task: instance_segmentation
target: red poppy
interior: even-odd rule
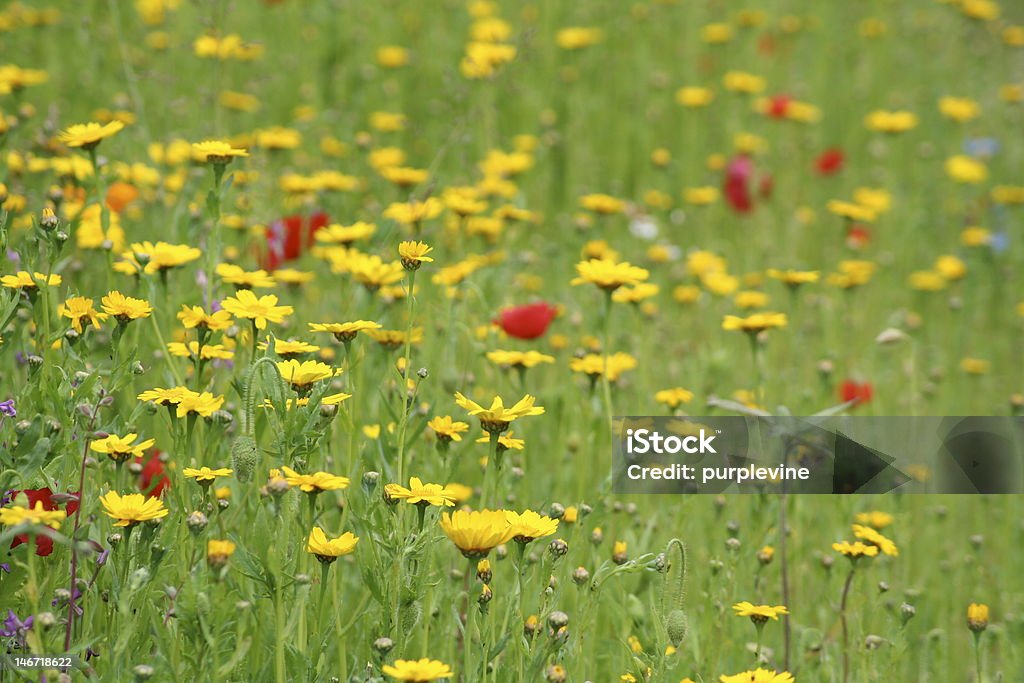
[[[314,243],[314,232],[328,225],[329,219],[326,213],[318,211],[308,216],[292,215],[273,222],[265,231],[266,249],[261,258],[261,267],[271,271],[278,268],[282,264],[300,257],[303,251]]]
[[[12,491],[10,495],[15,496],[19,493],[24,493],[28,500],[28,507],[33,508],[40,502],[44,510],[53,511],[60,509],[60,505],[52,499],[53,491],[48,487],[37,489],[28,489],[20,491]],[[38,534],[35,539],[37,556],[49,556],[53,550],[53,540],[45,534]],[[77,493],[68,493],[76,498],[66,502],[65,511],[69,517],[78,510]],[[11,544],[11,549],[29,541],[28,534],[20,534],[15,537]]]
[[[754,208],[750,190],[750,183],[753,173],[753,163],[750,157],[744,154],[739,154],[730,161],[726,168],[723,192],[728,202],[736,213],[748,213]]]
[[[149,497],[160,497],[166,489],[170,487],[171,483],[165,472],[163,463],[160,459],[160,451],[153,449],[145,460],[141,457],[136,457],[135,462],[144,465],[139,475],[138,482],[139,490]]]
[[[817,157],[815,164],[815,169],[818,174],[822,176],[829,176],[837,173],[843,168],[845,156],[842,150],[838,148],[830,148]]]
[[[867,245],[871,241],[872,235],[871,231],[866,226],[859,224],[851,224],[847,231],[846,238],[846,245],[852,249],[859,249]]]
[[[785,119],[788,112],[789,106],[792,101],[791,97],[785,94],[780,94],[769,98],[766,113],[769,117],[779,119]]]
[[[526,340],[538,338],[544,334],[557,313],[557,308],[546,302],[538,302],[531,304],[523,305],[502,309],[493,323],[501,327],[505,333],[514,338]]]
[[[862,404],[870,401],[873,394],[873,386],[868,382],[859,382],[848,379],[843,382],[840,386],[839,394],[842,402],[853,402],[856,404]]]

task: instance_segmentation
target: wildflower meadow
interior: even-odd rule
[[[1012,0],[582,0],[578,2],[490,0],[16,0],[0,11],[0,681],[604,683],[1010,683],[1024,681],[1024,507],[1020,495],[877,493],[807,496],[768,484],[751,493],[616,494],[611,444],[624,416],[1018,416],[1024,409],[1024,6]],[[925,462],[903,470],[922,485],[937,476]],[[1007,451],[1007,472],[1020,472],[1019,451]]]

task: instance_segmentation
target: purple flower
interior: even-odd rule
[[[111,550],[107,548],[101,551],[98,555],[96,561],[97,566],[104,566],[108,560]]]
[[[16,266],[20,264],[21,258],[18,252],[14,250],[8,249],[6,253],[6,256],[9,261]]]
[[[10,567],[8,563],[0,563],[0,572],[3,572],[10,573]]]
[[[8,399],[8,400],[0,402],[0,414],[4,415],[8,417],[16,417],[17,413],[13,399]]]
[[[0,628],[0,636],[7,638],[15,638],[21,647],[25,647],[25,636],[32,628],[34,621],[34,616],[28,616],[23,622],[13,611],[9,609],[8,616],[3,623],[3,628]]]
[[[83,609],[78,605],[77,601],[82,595],[81,591],[76,587],[71,598],[72,608],[76,615],[81,616],[83,613]],[[67,600],[61,597],[55,598],[51,601],[51,606],[63,608],[67,605]]]

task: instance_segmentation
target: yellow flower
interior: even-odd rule
[[[703,206],[712,204],[719,200],[720,193],[717,187],[711,186],[702,186],[698,187],[690,187],[683,190],[683,198],[687,203],[699,206]]]
[[[527,510],[522,513],[518,513],[511,511],[506,511],[506,518],[510,527],[507,533],[509,537],[520,543],[527,543],[540,538],[552,535],[558,530],[559,521],[539,514],[531,510]]]
[[[896,133],[905,132],[914,128],[918,125],[918,116],[912,112],[902,110],[898,111],[874,110],[865,117],[864,123],[867,128],[877,132]]]
[[[226,309],[207,314],[202,307],[182,305],[182,309],[176,316],[187,329],[202,328],[213,331],[223,331],[229,329],[233,321],[230,314]]]
[[[142,299],[127,297],[118,291],[112,291],[101,298],[101,307],[105,313],[114,317],[121,323],[126,323],[130,321],[148,317],[152,314],[153,309],[149,302]]]
[[[276,365],[283,379],[291,385],[293,389],[298,389],[342,373],[341,369],[336,369],[321,362],[309,360],[301,362],[293,359],[277,362]]]
[[[207,140],[201,142],[192,144],[192,156],[195,161],[204,162],[208,162],[215,165],[225,165],[231,162],[235,157],[248,157],[248,150],[233,147],[229,142],[220,140]]]
[[[768,295],[763,292],[755,290],[739,291],[734,298],[734,302],[736,306],[743,309],[762,308],[766,306],[769,300]]]
[[[753,314],[744,318],[727,314],[723,320],[722,329],[728,331],[737,330],[753,334],[757,334],[768,329],[785,327],[788,322],[786,313],[762,312]]]
[[[986,374],[990,371],[991,365],[988,360],[967,357],[962,359],[960,363],[960,369],[967,374],[976,375],[981,375]]]
[[[301,341],[289,340],[280,340],[274,339],[274,350],[277,355],[286,358],[313,353],[320,351],[321,347]],[[266,341],[261,342],[257,345],[261,350],[265,350],[269,349],[270,338],[268,337]]]
[[[465,557],[474,559],[485,557],[493,548],[509,540],[510,526],[504,511],[492,511],[488,510],[478,511],[458,510],[450,514],[444,513],[439,523],[443,531],[462,553]]]
[[[309,323],[310,331],[315,332],[331,332],[339,342],[350,342],[358,333],[382,328],[380,323],[362,320],[357,321],[341,323]]]
[[[988,170],[984,163],[978,160],[965,155],[955,155],[946,160],[945,165],[945,169],[948,176],[956,182],[967,184],[977,184],[985,181],[988,177]]]
[[[272,150],[295,149],[301,144],[302,139],[301,135],[298,131],[293,129],[276,126],[269,128],[256,131],[255,137],[255,141],[258,147]]]
[[[106,515],[115,520],[114,526],[125,527],[134,526],[141,522],[159,519],[168,515],[169,511],[164,506],[163,501],[159,498],[151,498],[141,494],[127,494],[123,496],[113,490],[100,498]]]
[[[440,441],[445,442],[455,441],[458,442],[462,440],[461,434],[466,432],[470,429],[468,423],[453,420],[451,416],[435,416],[427,423],[427,427],[433,431]]]
[[[393,665],[383,665],[382,670],[385,674],[394,679],[411,683],[426,683],[440,679],[449,678],[454,675],[450,667],[440,661],[424,658],[417,661],[411,660],[396,660]]]
[[[87,150],[95,148],[101,141],[114,135],[124,128],[124,123],[116,120],[103,125],[94,122],[73,125],[61,132],[58,137],[61,142],[70,147],[80,147]]]
[[[208,392],[199,393],[190,391],[181,398],[177,403],[176,416],[180,418],[192,414],[198,415],[204,417],[209,417],[216,411],[220,409],[224,402],[224,396],[215,396]]]
[[[877,546],[882,553],[889,556],[898,556],[899,552],[895,543],[871,527],[855,524],[852,527],[854,536],[868,544]]]
[[[981,110],[977,102],[968,98],[942,97],[939,101],[939,111],[946,117],[959,123],[964,123],[980,116]]]
[[[173,355],[179,357],[194,358],[199,355],[204,360],[220,359],[227,360],[234,358],[234,352],[229,349],[225,346],[220,344],[211,344],[207,343],[202,345],[201,349],[198,341],[192,341],[187,344],[179,342],[172,342],[167,344],[168,351]]]
[[[492,362],[500,366],[512,367],[526,369],[534,367],[542,363],[554,363],[555,358],[549,355],[543,354],[534,350],[524,351],[515,351],[495,350],[487,353],[486,356]]]
[[[690,402],[693,397],[693,393],[680,387],[673,387],[675,388],[661,390],[655,393],[655,400],[659,403],[663,404],[673,409],[678,408],[681,404]]]
[[[263,269],[248,272],[235,264],[221,263],[216,266],[215,273],[226,283],[235,285],[238,289],[272,288],[276,285],[276,280]]]
[[[589,194],[581,197],[579,201],[581,206],[585,209],[597,213],[607,215],[621,213],[625,210],[626,204],[623,200],[604,194]]]
[[[449,491],[447,487],[441,484],[425,483],[416,477],[411,477],[408,488],[396,484],[390,483],[385,486],[385,498],[394,501],[403,500],[410,504],[431,505],[445,507],[454,507],[457,497],[454,492]]]
[[[645,269],[634,266],[628,262],[618,262],[608,259],[592,259],[575,264],[579,276],[570,281],[572,285],[591,283],[606,291],[613,291],[624,285],[635,285],[647,280],[650,273]]]
[[[748,73],[740,71],[728,71],[723,78],[723,85],[729,91],[746,94],[757,94],[763,92],[766,86],[765,80],[761,77]]]
[[[459,406],[468,411],[470,415],[478,417],[484,430],[493,433],[499,433],[505,431],[511,422],[521,417],[539,415],[545,412],[543,407],[534,405],[536,398],[531,395],[527,394],[510,408],[505,408],[503,400],[500,396],[495,396],[490,407],[485,408],[456,391],[455,396],[456,402]]]
[[[915,271],[910,274],[907,281],[912,288],[919,291],[938,291],[943,289],[947,286],[947,281],[940,273],[933,271]]]
[[[626,352],[617,352],[608,356],[597,354],[587,354],[581,358],[570,358],[570,367],[572,371],[588,375],[592,379],[596,379],[607,373],[609,382],[615,382],[621,377],[622,373],[636,368],[638,364],[636,358]]]
[[[317,494],[324,491],[347,489],[349,482],[349,478],[320,471],[310,474],[300,474],[286,466],[281,468],[287,482],[291,486],[299,486],[301,491],[308,493],[313,493]]]
[[[137,399],[141,401],[149,401],[159,405],[177,404],[192,391],[184,387],[175,387],[168,389],[157,388],[145,391],[138,395]]]
[[[405,66],[409,63],[409,51],[402,46],[386,45],[377,49],[376,54],[376,59],[378,64],[383,67],[393,69]]]
[[[845,541],[832,543],[832,549],[854,560],[863,557],[874,557],[878,555],[879,549],[876,545],[869,545],[859,541],[852,543]]]
[[[274,295],[265,295],[259,298],[249,290],[239,290],[234,297],[228,297],[221,302],[222,308],[238,318],[246,318],[252,320],[257,329],[262,330],[266,328],[268,322],[279,323],[283,322],[285,316],[292,314],[294,310],[292,306],[278,306],[278,297]]]
[[[705,43],[712,44],[721,44],[731,41],[733,37],[733,31],[732,26],[727,23],[711,23],[702,27],[701,32],[701,38]]]
[[[968,606],[967,613],[967,621],[969,629],[975,633],[979,633],[983,631],[987,628],[989,621],[989,607],[985,604],[972,603]]]
[[[3,287],[13,289],[33,289],[37,288],[39,284],[45,283],[51,286],[59,286],[62,282],[61,276],[54,274],[48,277],[44,274],[38,272],[30,273],[26,271],[19,271],[13,275],[7,275],[0,277],[0,283]]]
[[[675,98],[677,103],[684,107],[691,108],[707,107],[714,100],[714,92],[708,88],[702,87],[689,86],[678,89],[675,94]]]
[[[314,527],[309,535],[306,548],[307,552],[315,555],[320,562],[327,564],[332,563],[339,557],[353,552],[360,538],[347,531],[339,537],[328,539],[323,529],[319,527]]]
[[[426,170],[408,167],[396,166],[390,166],[384,168],[379,171],[380,175],[385,179],[401,188],[407,189],[427,181],[430,173]]]
[[[510,430],[499,437],[498,442],[498,451],[509,450],[524,450],[525,444],[525,440],[514,438],[514,432]],[[490,439],[489,435],[484,435],[477,439],[475,443],[489,443]],[[487,461],[486,456],[480,460],[482,465],[486,465]]]
[[[106,313],[95,311],[93,299],[79,296],[69,298],[59,306],[58,312],[63,317],[69,318],[73,327],[79,334],[83,333],[83,321],[87,324],[91,324],[94,328],[99,329],[101,321],[108,317]]]
[[[20,506],[15,506],[0,508],[0,524],[11,526],[16,526],[21,524],[44,525],[55,530],[60,528],[61,523],[66,517],[66,512],[62,510],[49,511],[44,509],[43,501],[37,501],[32,508]]]
[[[377,255],[354,254],[349,263],[349,270],[355,280],[363,285],[370,291],[375,291],[383,286],[395,283],[404,277],[404,267],[401,261],[386,262]]]
[[[983,227],[977,226],[971,226],[963,230],[960,235],[961,242],[964,246],[973,247],[985,246],[990,244],[992,239],[991,231]]]
[[[183,475],[187,478],[195,479],[198,483],[207,485],[213,482],[219,477],[227,477],[233,475],[233,470],[229,468],[224,468],[212,469],[206,466],[204,466],[198,469],[194,468],[184,468]]]
[[[787,672],[775,673],[777,672],[759,668],[757,669],[739,673],[731,676],[723,675],[719,677],[719,683],[794,683],[795,680],[792,675]]]
[[[216,567],[224,566],[236,549],[236,544],[229,540],[225,540],[209,539],[207,545],[207,560],[210,565]]]
[[[873,211],[877,214],[881,214],[887,212],[891,207],[892,202],[891,195],[887,190],[879,188],[859,187],[854,192],[853,196],[855,203]]]
[[[95,452],[107,454],[112,459],[120,463],[131,457],[141,457],[145,451],[154,445],[155,439],[148,439],[135,444],[133,443],[138,436],[136,433],[130,433],[122,437],[112,433],[105,438],[93,440],[90,444],[90,449]]]
[[[375,233],[377,228],[375,224],[359,221],[351,225],[332,224],[314,234],[316,241],[331,244],[349,245],[359,240],[367,239]]]
[[[767,272],[768,277],[779,281],[790,287],[797,287],[803,284],[817,282],[820,278],[820,271],[805,271],[769,269]]]
[[[736,612],[736,616],[747,616],[756,624],[762,624],[770,619],[778,621],[779,615],[784,615],[789,614],[788,609],[784,606],[754,605],[748,601],[744,601],[731,606]]]
[[[5,94],[8,92],[17,92],[29,86],[36,85],[46,82],[48,78],[47,72],[42,70],[21,68],[13,64],[0,66],[0,94]]]
[[[852,221],[867,222],[874,222],[877,216],[875,210],[855,203],[838,200],[830,200],[827,204],[827,209],[834,214]]]
[[[638,304],[657,295],[660,290],[660,286],[650,283],[641,283],[631,287],[623,287],[613,291],[612,300],[618,303],[627,303]]]
[[[894,517],[889,513],[878,511],[871,511],[856,514],[855,518],[858,523],[866,525],[878,530],[884,529],[893,523]]]
[[[399,244],[398,249],[402,264],[405,269],[410,271],[418,269],[423,262],[433,262],[433,258],[426,256],[434,249],[425,243],[414,241],[404,241]]]
[[[403,346],[408,338],[411,344],[418,344],[423,340],[422,328],[416,327],[411,329],[411,334],[407,334],[405,330],[398,330],[370,329],[365,333],[383,347],[390,350],[396,349]]]
[[[144,269],[147,274],[151,274],[178,267],[198,259],[202,252],[197,248],[186,245],[176,245],[161,241],[154,243],[146,241],[139,243],[132,243],[130,255],[140,264],[144,265]]]
[[[597,44],[603,40],[604,33],[600,28],[580,27],[569,27],[561,29],[556,33],[555,40],[557,45],[564,50],[577,50]]]
[[[437,217],[443,209],[443,203],[436,197],[429,197],[423,201],[413,199],[407,202],[393,203],[383,212],[384,216],[404,225],[417,225],[422,222]]]

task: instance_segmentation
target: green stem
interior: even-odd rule
[[[405,485],[406,432],[408,423],[409,409],[407,393],[408,389],[408,381],[411,371],[410,365],[414,307],[414,298],[416,271],[409,271],[409,284],[407,294],[407,315],[406,334],[404,348],[404,361],[402,385],[399,392],[401,400],[401,417],[399,429],[398,450],[398,461],[397,480],[399,484]]]

